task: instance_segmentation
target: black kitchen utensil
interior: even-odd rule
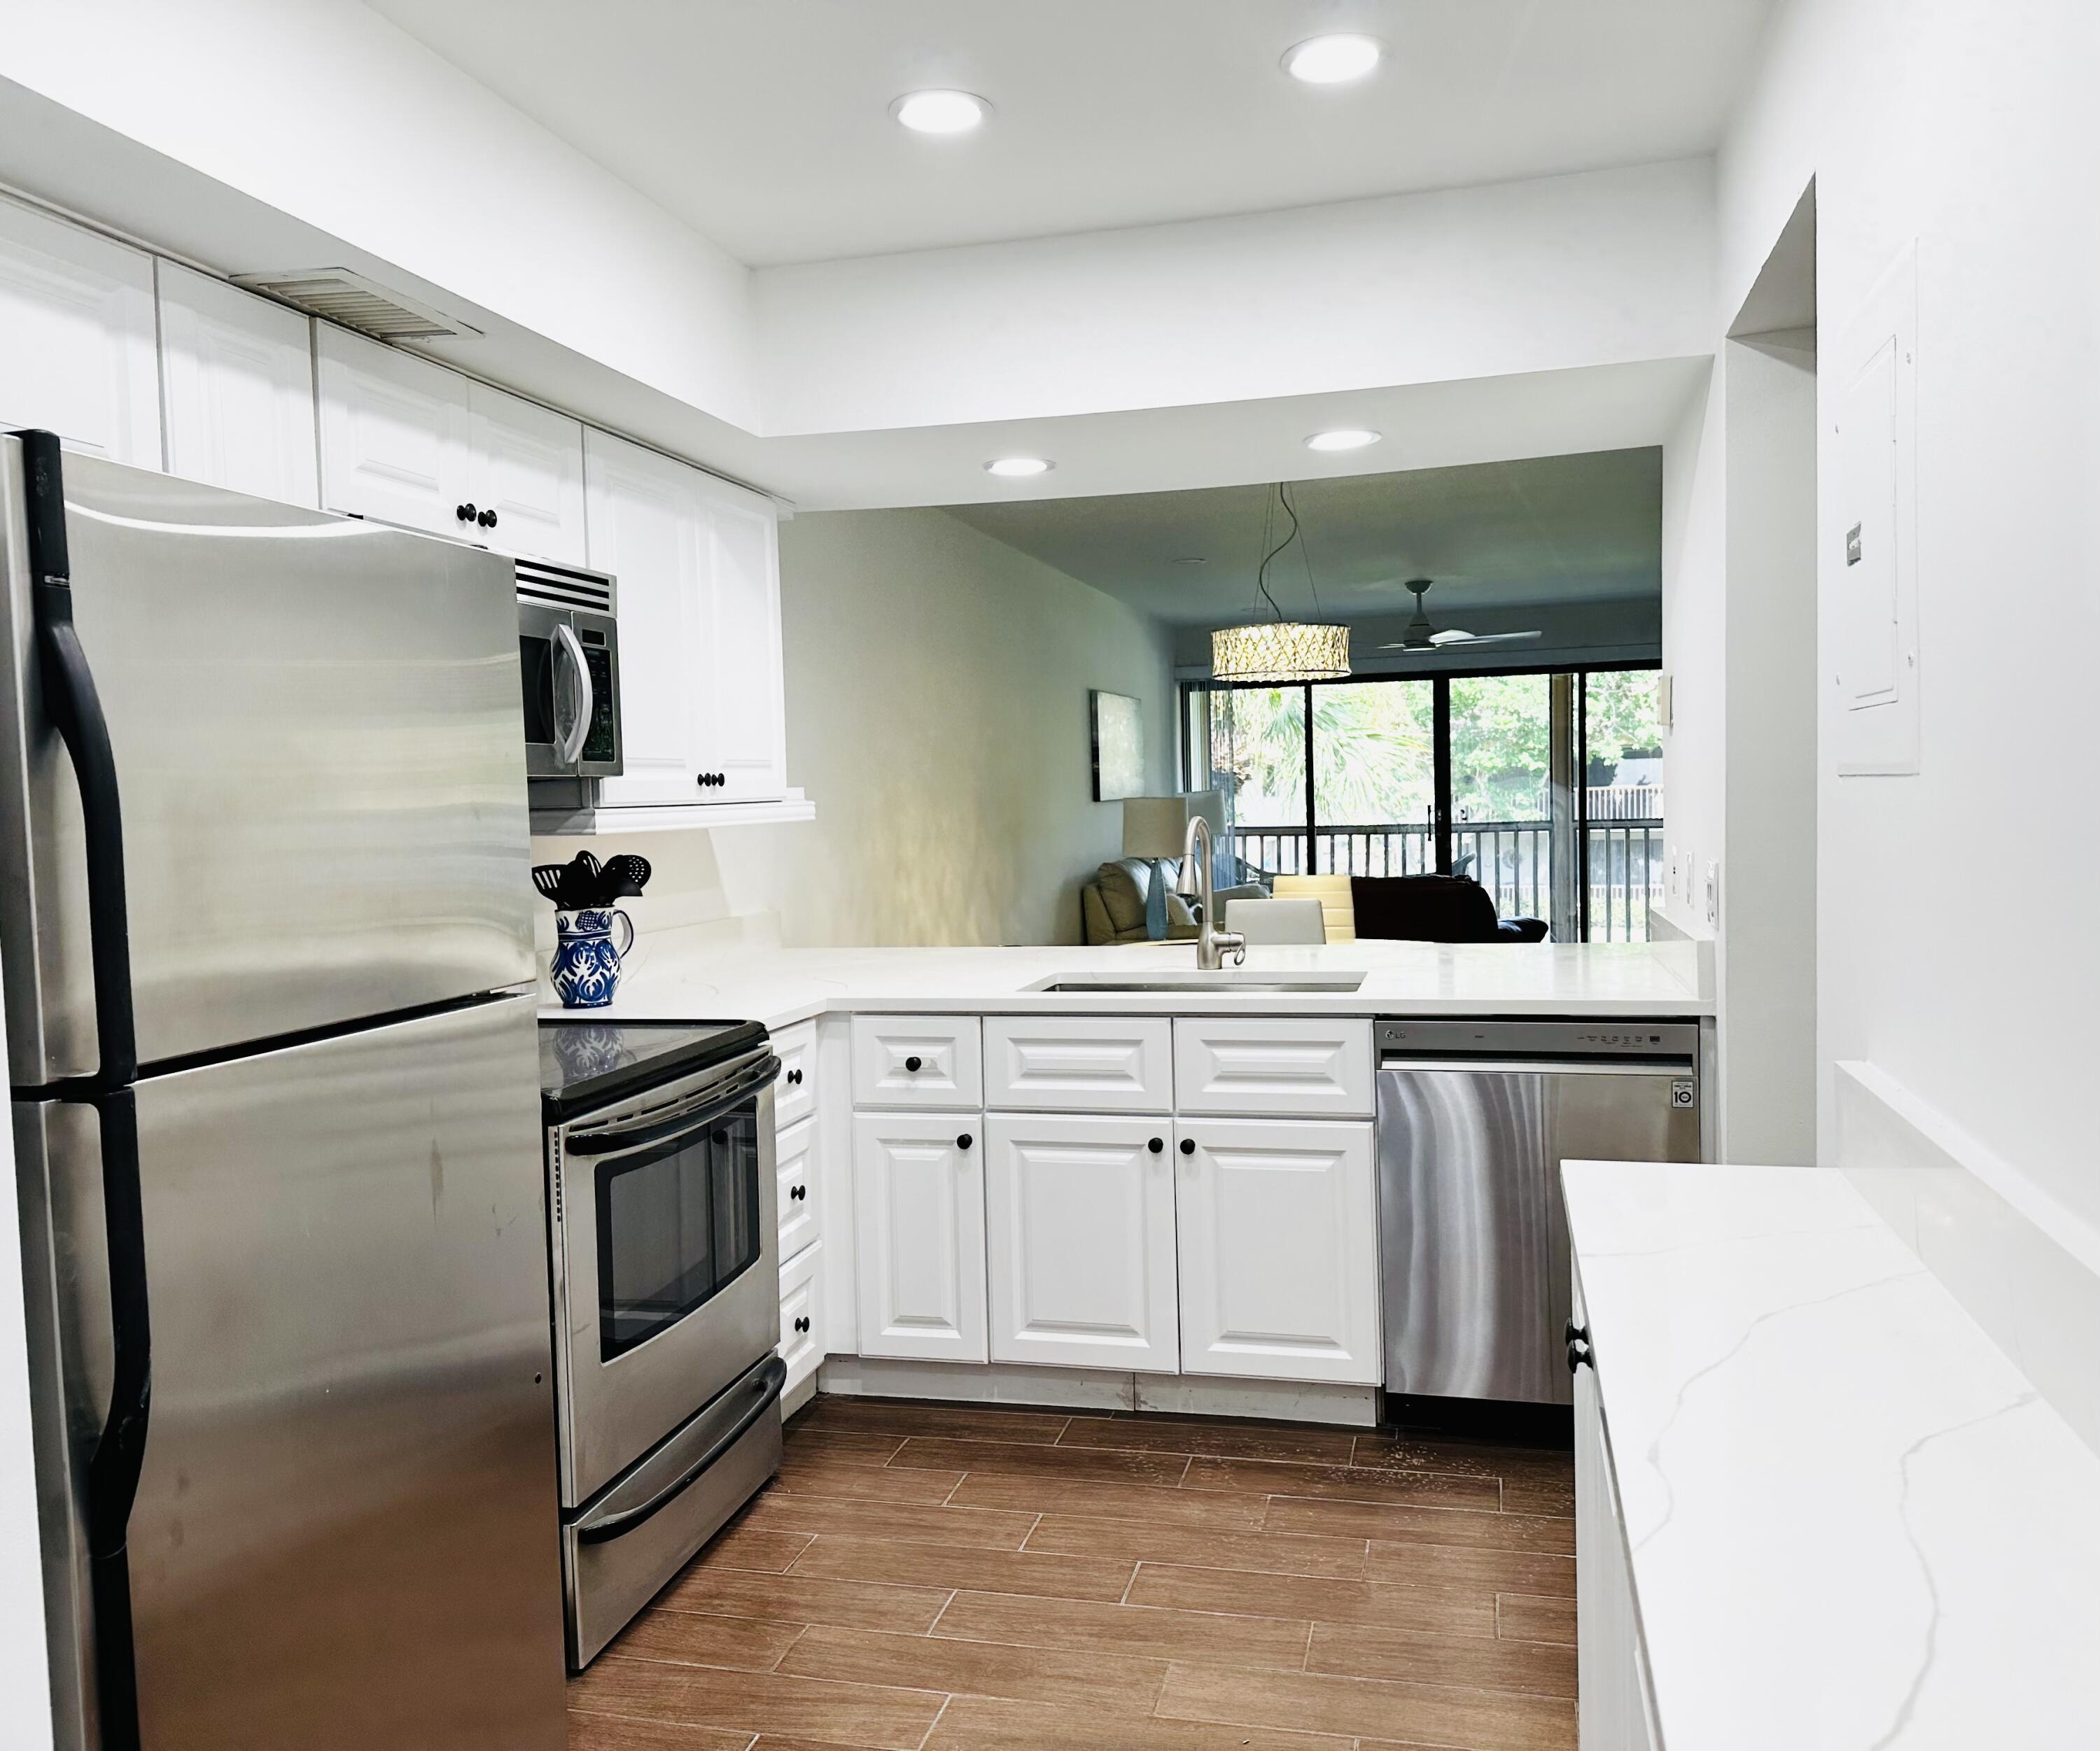
[[[562,902],[561,895],[562,884],[567,873],[567,865],[550,864],[534,867],[532,872],[535,887],[540,895],[560,907]]]
[[[618,899],[640,896],[653,871],[647,859],[632,854],[622,854],[609,858],[603,866],[600,904],[609,904]]]

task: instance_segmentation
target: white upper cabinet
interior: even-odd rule
[[[0,200],[0,429],[33,427],[52,430],[73,448],[142,468],[163,466],[155,333],[152,260],[147,255],[43,214]]]
[[[602,801],[607,806],[774,801],[785,792],[785,748],[776,516],[770,501],[642,448],[593,430],[585,433],[589,564],[615,576],[620,647],[624,776],[602,782]]]
[[[325,509],[435,532],[468,536],[474,525],[459,513],[470,501],[473,472],[469,448],[469,381],[456,373],[324,324],[318,329],[316,348],[320,412],[321,486]]]
[[[157,263],[167,470],[180,477],[287,503],[315,507],[320,501],[315,440],[316,408],[311,322],[291,310],[170,262]]]
[[[468,382],[470,473],[467,501],[475,505],[479,537],[497,550],[581,567],[586,562],[583,428],[580,422],[471,380]]]

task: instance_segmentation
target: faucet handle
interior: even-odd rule
[[[1213,934],[1212,942],[1221,955],[1229,952],[1233,965],[1243,965],[1246,958],[1246,941],[1244,933],[1219,932]]]

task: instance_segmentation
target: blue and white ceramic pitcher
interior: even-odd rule
[[[613,1000],[624,955],[632,949],[635,931],[628,914],[618,908],[589,908],[556,912],[557,945],[549,975],[554,990],[564,1007],[576,1008],[603,1007]],[[625,927],[625,941],[615,947],[613,938],[615,921]]]

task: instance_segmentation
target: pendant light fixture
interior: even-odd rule
[[[1298,541],[1316,613],[1319,604],[1297,516],[1286,488],[1279,483],[1265,511],[1263,544],[1265,551],[1257,572],[1257,614],[1264,602],[1274,618],[1215,630],[1212,635],[1212,677],[1219,681],[1295,683],[1344,677],[1351,673],[1347,625],[1287,620],[1268,588],[1265,577],[1270,565],[1294,540]],[[1272,548],[1268,542],[1279,508],[1290,522],[1290,531]]]

